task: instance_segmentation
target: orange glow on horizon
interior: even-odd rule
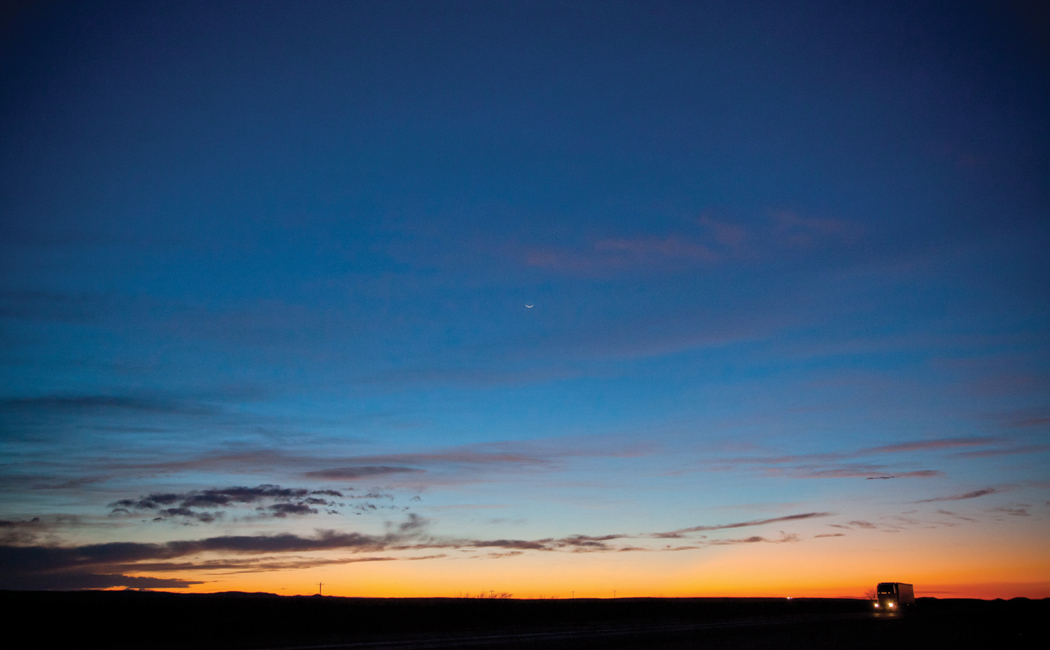
[[[321,581],[324,595],[348,597],[457,597],[506,592],[517,598],[600,598],[623,597],[829,597],[864,598],[879,581],[898,581],[914,583],[917,597],[1004,599],[1017,597],[1050,598],[1050,561],[1034,553],[1008,558],[934,547],[923,552],[907,551],[866,555],[864,548],[847,547],[834,551],[816,542],[805,549],[796,544],[759,544],[678,552],[589,553],[531,553],[495,559],[468,555],[416,560],[365,561],[250,573],[221,573],[187,572],[176,577],[204,582],[174,592],[209,593],[228,591],[267,592],[282,595],[315,595]],[[347,556],[332,552],[310,556],[311,560],[337,560]]]

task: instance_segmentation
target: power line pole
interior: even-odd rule
[[[323,591],[322,589],[323,583],[321,582],[319,582],[319,595],[323,595]]]

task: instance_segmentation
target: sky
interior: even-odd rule
[[[507,2],[36,2],[5,9],[0,26],[0,588],[230,590],[351,596],[449,596],[505,592],[521,598],[643,596],[863,596],[883,581],[912,582],[919,597],[1050,597],[1050,24],[1037,2]]]

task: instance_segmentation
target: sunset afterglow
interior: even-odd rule
[[[0,109],[0,590],[126,589],[357,596],[512,595],[517,598],[598,598],[658,596],[866,597],[880,581],[913,583],[917,597],[1050,598],[1050,58],[1021,5],[909,2],[320,2],[28,3],[3,22]]]

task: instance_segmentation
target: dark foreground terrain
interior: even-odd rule
[[[811,648],[886,649],[917,648],[1050,648],[1050,600],[995,601],[920,599],[912,612],[904,616],[876,615],[868,601],[837,599],[626,599],[608,600],[370,599],[323,597],[293,597],[235,593],[199,595],[129,592],[0,592],[0,600],[9,639],[19,630],[30,633],[24,645],[62,648],[88,645],[112,648],[357,648],[363,650],[442,648],[547,648],[560,649]]]

